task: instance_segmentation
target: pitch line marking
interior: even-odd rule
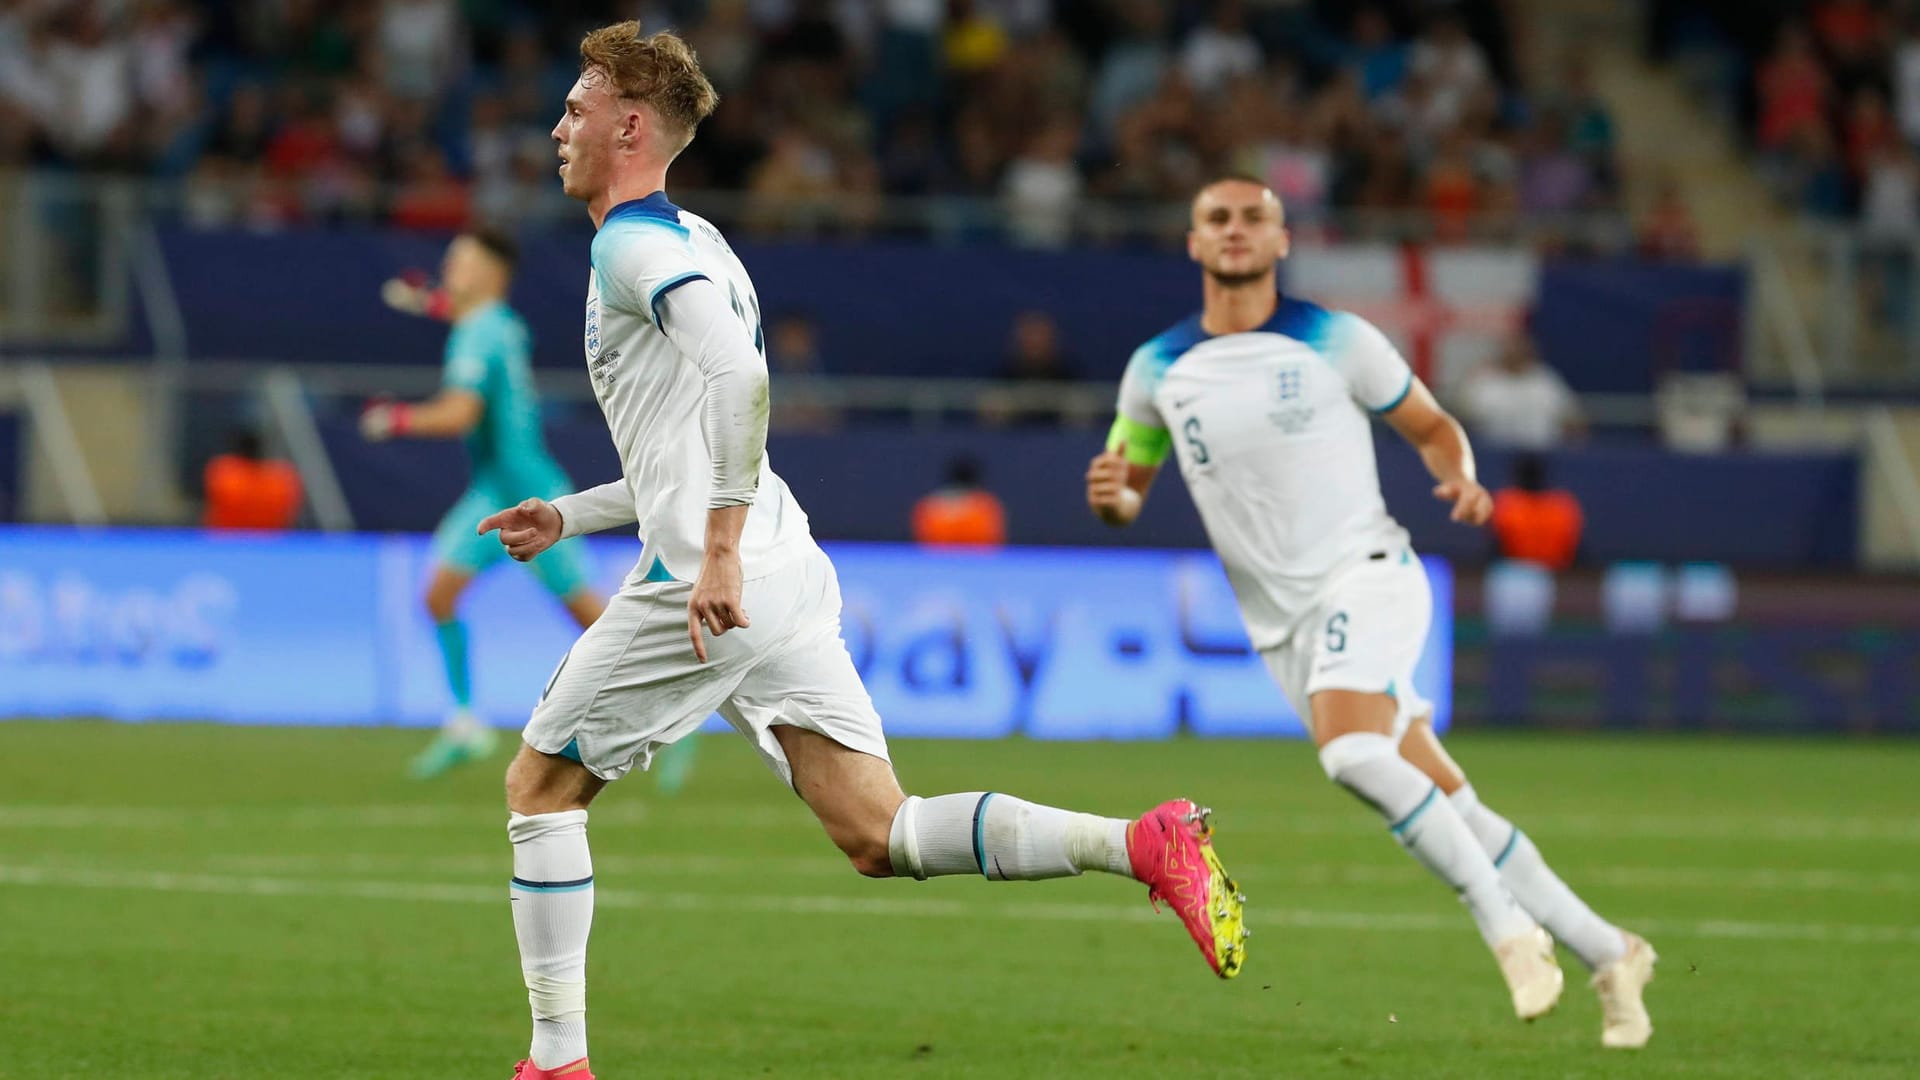
[[[504,880],[497,886],[369,880],[331,880],[36,867],[0,864],[0,885],[271,897],[330,897],[410,902],[505,904],[507,891]],[[1134,923],[1154,920],[1157,914],[1145,907],[1058,903],[998,904],[924,898],[910,899],[638,892],[608,888],[595,890],[596,907],[712,912],[728,909],[758,913],[933,918],[994,918],[1029,921]],[[1740,940],[1802,941],[1870,945],[1920,945],[1920,927],[1822,923],[1775,923],[1717,919],[1700,921],[1635,918],[1628,924],[1653,934]],[[1471,932],[1470,923],[1458,914],[1330,912],[1271,908],[1258,911],[1258,924],[1361,931]]]

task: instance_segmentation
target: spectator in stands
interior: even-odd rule
[[[1051,316],[1039,309],[1018,313],[1013,324],[1009,357],[1000,374],[1001,379],[1012,387],[1048,385],[1072,382],[1079,376],[1061,345],[1057,325]],[[1007,425],[1015,426],[1058,423],[1061,417],[1061,410],[1021,405],[1016,394],[995,394],[985,397],[979,410],[982,422],[992,426]]]
[[[1120,0],[1119,13],[1122,23],[1117,39],[1108,46],[1094,80],[1090,100],[1091,118],[1096,136],[1104,142],[1115,139],[1122,116],[1154,94],[1171,60],[1165,39],[1171,8],[1154,0]]]
[[[205,505],[203,523],[209,529],[282,530],[292,528],[299,515],[303,493],[300,476],[290,463],[265,458],[260,435],[250,430],[234,431],[229,451],[211,458],[204,470]]]
[[[1778,151],[1786,147],[1803,129],[1825,126],[1829,95],[1828,78],[1804,29],[1790,24],[1781,31],[1775,51],[1758,73],[1759,143],[1764,150]]]
[[[1064,248],[1071,235],[1083,187],[1074,159],[1081,126],[1070,117],[1062,117],[1046,125],[1030,140],[1025,150],[1009,163],[1002,184],[1002,197],[1009,219],[1011,239],[1023,247]]]
[[[1000,500],[983,487],[978,463],[968,457],[958,457],[949,464],[946,479],[942,485],[917,501],[912,512],[912,534],[917,543],[930,546],[999,547],[1006,542],[1005,509]]]
[[[1574,564],[1584,529],[1584,517],[1579,501],[1569,490],[1547,488],[1545,459],[1537,453],[1517,454],[1513,466],[1513,484],[1496,492],[1490,526],[1502,558],[1533,563],[1557,573],[1568,569]]]
[[[1353,41],[1346,61],[1357,69],[1367,98],[1374,101],[1398,89],[1405,78],[1409,67],[1409,50],[1406,44],[1395,37],[1392,25],[1385,11],[1377,6],[1370,5],[1360,9],[1354,17],[1352,33]]]
[[[1558,374],[1539,360],[1533,340],[1524,332],[1517,332],[1508,339],[1496,360],[1469,375],[1460,395],[1462,416],[1478,437],[1490,444],[1529,450],[1544,450],[1584,435],[1585,424],[1572,391]]]
[[[1434,18],[1426,31],[1412,49],[1409,66],[1410,74],[1431,88],[1434,112],[1450,118],[1461,116],[1469,98],[1491,77],[1485,53],[1467,32],[1466,25],[1456,14],[1442,13]]]
[[[769,428],[781,432],[825,433],[837,430],[841,424],[840,412],[833,404],[820,398],[814,386],[802,380],[824,374],[817,327],[811,316],[801,312],[788,312],[772,320],[767,341],[768,366],[774,377],[781,380],[773,399]]]
[[[1208,21],[1190,33],[1181,51],[1180,65],[1189,83],[1202,95],[1210,95],[1223,89],[1233,78],[1257,74],[1263,61],[1259,45],[1246,28],[1246,12],[1242,0],[1215,0]]]
[[[1669,176],[1662,179],[1653,203],[1641,225],[1638,235],[1639,252],[1643,258],[1656,261],[1693,262],[1700,258],[1699,231],[1677,181]]]
[[[1898,45],[1894,48],[1891,78],[1894,90],[1894,102],[1896,118],[1900,131],[1910,143],[1920,144],[1920,14],[1909,14],[1906,19],[1905,31]]]

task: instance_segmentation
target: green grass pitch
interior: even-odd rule
[[[599,902],[590,961],[590,1027],[598,1075],[620,1077],[1896,1077],[1920,1073],[1920,746],[1912,743],[1462,735],[1452,744],[1489,804],[1521,822],[1560,872],[1602,912],[1648,934],[1664,958],[1649,997],[1658,1033],[1644,1053],[1601,1051],[1597,1007],[1572,956],[1560,1011],[1530,1026],[1511,1018],[1497,971],[1456,900],[1396,849],[1373,816],[1325,781],[1307,747],[1289,741],[1110,744],[898,742],[894,753],[905,785],[927,793],[988,787],[1075,808],[1130,815],[1165,797],[1187,794],[1215,807],[1218,848],[1250,897],[1251,957],[1238,981],[1215,981],[1171,915],[1151,915],[1141,886],[1103,876],[1043,883],[865,881],[851,872],[801,806],[735,737],[711,737],[689,790],[663,801],[642,776],[612,786],[593,811]],[[509,867],[497,761],[433,785],[402,779],[417,732],[4,722],[0,737],[0,1077],[504,1078],[525,1047],[526,1013],[505,893]]]

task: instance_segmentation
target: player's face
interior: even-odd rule
[[[487,254],[479,243],[468,237],[462,236],[455,239],[449,247],[443,260],[441,282],[450,297],[457,305],[462,303],[482,286],[487,268],[485,264]]]
[[[1274,272],[1274,264],[1288,253],[1288,238],[1278,200],[1268,188],[1251,182],[1227,181],[1205,188],[1194,201],[1188,247],[1190,256],[1213,278],[1227,284],[1244,284],[1259,280]]]
[[[551,133],[558,145],[559,170],[565,194],[578,199],[589,200],[609,186],[624,111],[609,89],[606,78],[598,70],[582,73],[568,94],[563,115]]]

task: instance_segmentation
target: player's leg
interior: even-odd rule
[[[1533,842],[1514,824],[1481,803],[1472,784],[1432,730],[1429,716],[1420,716],[1410,726],[1401,743],[1401,755],[1435,782],[1467,823],[1520,904],[1557,939],[1568,946],[1594,974],[1593,985],[1602,1000],[1604,1014],[1603,1041],[1609,1047],[1643,1046],[1653,1031],[1643,1000],[1643,989],[1652,977],[1657,954],[1644,939],[1621,929],[1599,916],[1550,868]]]
[[[617,594],[556,667],[523,735],[525,743],[508,772],[507,785],[514,864],[511,898],[534,1029],[529,1060],[542,1071],[583,1064],[587,1054],[585,1014],[585,956],[593,912],[593,870],[587,835],[588,805],[600,789],[698,725],[735,687],[752,652],[744,639],[732,634],[715,642],[706,666],[696,661],[686,637],[687,584],[670,582]],[[661,713],[662,703],[672,703],[673,713]]]
[[[1296,702],[1304,698],[1310,727],[1325,774],[1381,814],[1392,835],[1409,854],[1458,893],[1499,962],[1511,990],[1515,1012],[1525,1020],[1544,1014],[1557,1002],[1563,981],[1552,954],[1551,940],[1511,894],[1470,828],[1434,781],[1400,755],[1397,744],[1411,716],[1426,709],[1410,684],[1430,623],[1431,595],[1420,563],[1409,556],[1360,565],[1334,584],[1326,601],[1288,647],[1268,657],[1270,668]]]
[[[446,514],[434,533],[432,548],[436,563],[423,602],[434,625],[453,706],[435,740],[412,761],[411,772],[420,779],[435,777],[460,764],[490,755],[497,741],[494,731],[473,713],[468,628],[459,615],[459,600],[475,577],[505,557],[497,541],[476,535],[476,524],[499,505],[492,495],[479,489],[469,489]]]
[[[978,874],[992,881],[1026,881],[1077,876],[1088,870],[1116,874],[1149,884],[1150,896],[1170,904],[1187,927],[1211,968],[1224,979],[1238,974],[1245,956],[1244,899],[1214,854],[1204,812],[1186,800],[1171,800],[1132,821],[1046,806],[1001,793],[978,791],[922,797],[903,793],[886,758],[845,745],[813,729],[782,720],[769,728],[793,787],[814,812],[827,833],[859,872],[869,877],[930,877]]]
[[[859,872],[872,877],[979,874],[991,880],[1031,880],[1075,876],[1090,870],[1140,879],[1177,909],[1216,972],[1236,974],[1243,954],[1240,896],[1210,847],[1204,813],[1185,800],[1174,800],[1133,821],[1059,809],[996,792],[977,791],[922,797],[905,795],[894,777],[879,719],[840,638],[838,583],[824,554],[813,554],[784,576],[779,589],[797,594],[765,605],[781,611],[787,639],[776,652],[756,664],[719,711],[755,744],[771,768],[795,789]],[[758,629],[762,611],[748,599]]]
[[[556,1070],[586,1059],[585,963],[594,907],[593,868],[587,833],[588,805],[605,783],[576,761],[541,753],[524,744],[507,771],[506,784],[513,863],[510,893],[513,920],[532,1017],[530,1060],[537,1069]]]

